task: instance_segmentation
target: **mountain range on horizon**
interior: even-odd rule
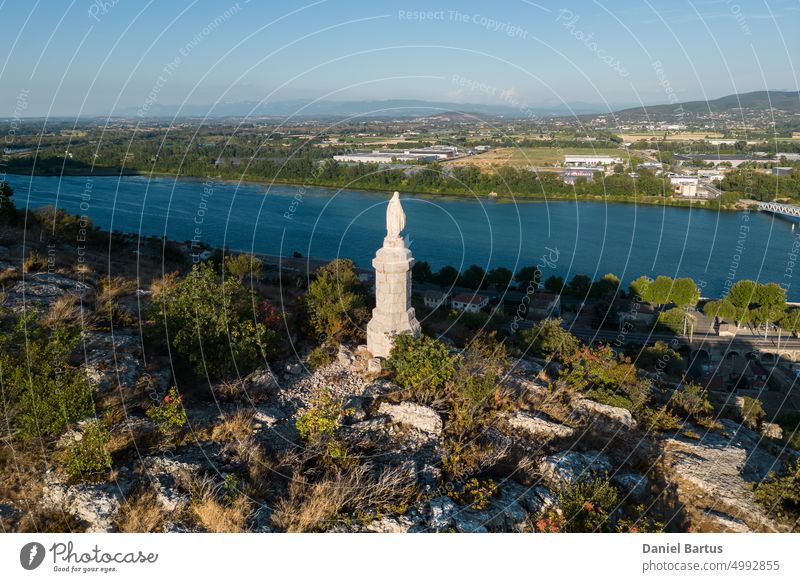
[[[198,117],[221,118],[229,117],[322,118],[358,118],[379,119],[453,114],[483,116],[499,116],[514,119],[612,114],[622,116],[668,116],[679,111],[692,114],[732,112],[738,109],[759,110],[775,109],[800,114],[800,91],[768,91],[764,90],[728,95],[706,101],[698,100],[666,104],[657,104],[633,107],[629,104],[613,104],[610,110],[596,103],[584,102],[533,105],[520,102],[512,105],[466,103],[412,99],[321,101],[306,99],[285,100],[265,103],[253,101],[241,101],[202,105],[164,105],[156,103],[149,108],[146,118]],[[129,107],[116,110],[111,117],[133,117],[138,115],[137,107]]]

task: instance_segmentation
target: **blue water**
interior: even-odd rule
[[[515,270],[520,266],[540,264],[546,277],[554,273],[568,278],[579,272],[597,278],[611,271],[627,283],[642,274],[691,277],[700,282],[704,296],[720,295],[728,278],[778,282],[788,289],[789,299],[800,300],[800,264],[796,270],[790,262],[795,233],[791,222],[758,212],[738,213],[642,205],[568,201],[542,202],[513,202],[455,197],[405,195],[402,199],[407,216],[407,233],[415,258],[428,261],[435,269],[448,263],[461,269],[475,263],[487,269],[503,265]],[[344,256],[367,268],[384,235],[386,194],[347,190],[337,190],[214,182],[207,188],[202,180],[134,177],[48,177],[8,176],[18,207],[54,204],[70,212],[88,214],[95,225],[108,229],[187,240],[195,236],[210,245],[271,254],[290,254],[297,250],[304,255],[326,259]]]

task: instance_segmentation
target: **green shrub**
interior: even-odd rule
[[[331,355],[332,347],[325,345],[321,345],[311,351],[308,357],[308,364],[314,369],[318,369],[329,365],[333,360],[332,353]]]
[[[76,215],[71,214],[62,209],[58,209],[51,205],[47,205],[33,211],[34,217],[41,225],[45,232],[50,233],[63,240],[73,242],[77,240],[80,234],[87,232],[91,229],[91,224],[89,220]]]
[[[165,434],[171,433],[185,425],[187,421],[187,415],[184,407],[182,403],[182,398],[175,387],[171,387],[159,405],[149,408],[146,413],[158,426],[159,430]]]
[[[530,347],[530,353],[535,356],[544,357],[553,356],[559,360],[574,353],[580,345],[580,340],[562,327],[561,319],[544,319],[532,328],[520,331],[519,335],[523,349]]]
[[[243,375],[255,368],[259,363],[272,354],[278,343],[278,333],[259,320],[259,314],[253,312],[255,303],[253,293],[245,288],[238,280],[230,277],[222,281],[210,263],[195,264],[190,273],[177,282],[160,285],[154,302],[152,315],[160,338],[169,338],[173,353],[190,364],[197,374],[215,379],[223,377],[235,370]]]
[[[327,391],[321,391],[314,396],[311,406],[303,411],[296,419],[296,427],[301,438],[310,442],[317,442],[327,437],[333,437],[336,430],[341,424],[341,420],[345,413],[342,406],[343,400]]]
[[[569,388],[583,392],[589,397],[609,405],[622,407],[632,411],[636,415],[640,415],[648,402],[652,391],[652,384],[647,378],[641,377],[629,358],[622,356],[618,357],[608,345],[597,348],[585,348],[576,352],[568,361],[568,366],[561,371],[560,378]]]
[[[317,270],[314,279],[310,284],[304,300],[309,325],[316,335],[324,337],[329,341],[340,341],[345,338],[359,337],[370,313],[366,305],[366,292],[355,271],[352,261],[345,259],[337,259]]]
[[[681,420],[669,411],[665,405],[657,409],[645,408],[641,416],[647,430],[655,432],[666,431],[675,432],[682,426]]]
[[[743,396],[741,402],[741,415],[743,423],[749,428],[755,430],[759,429],[766,415],[762,403],[758,399],[747,396]]]
[[[658,327],[659,329],[671,332],[677,335],[691,334],[695,324],[695,318],[682,308],[677,307],[659,313],[658,320]]]
[[[23,438],[59,434],[70,424],[86,417],[93,411],[92,394],[84,373],[70,364],[69,359],[79,340],[79,329],[73,325],[62,325],[52,330],[39,326],[34,316],[29,316],[12,323],[10,332],[0,334],[0,366],[4,396],[5,413],[16,433]]]
[[[565,486],[559,494],[559,503],[563,513],[564,520],[561,531],[577,533],[586,532],[610,532],[615,530],[609,515],[617,508],[619,497],[617,489],[609,482],[608,478],[594,478]]]
[[[669,405],[675,412],[689,418],[696,420],[707,418],[712,415],[714,411],[714,407],[708,397],[708,391],[704,388],[694,383],[690,383],[681,386],[674,391],[671,397]]]
[[[448,432],[459,440],[478,434],[492,417],[497,409],[503,407],[507,404],[499,378],[508,361],[505,345],[496,341],[492,336],[477,336],[469,345],[463,357],[459,361],[452,379],[447,386],[447,400],[451,407],[450,418],[447,428]]]
[[[800,532],[800,460],[795,460],[793,465],[787,467],[785,473],[781,475],[771,472],[767,479],[755,486],[754,495],[756,500],[770,516],[788,525],[793,532]]]
[[[86,424],[79,438],[75,440],[68,445],[64,453],[65,470],[71,483],[86,481],[95,481],[100,480],[103,474],[111,467],[112,462],[107,446],[110,440],[110,434],[104,423],[99,420],[94,420]]]
[[[389,369],[393,372],[395,380],[399,385],[407,389],[411,398],[424,402],[429,402],[442,396],[444,384],[454,376],[456,360],[449,353],[447,346],[442,342],[424,335],[418,339],[406,334],[395,338],[387,363]]]
[[[484,479],[470,478],[464,485],[461,491],[455,491],[450,493],[450,497],[459,504],[468,506],[479,511],[488,508],[490,498],[496,495],[498,491],[498,487],[492,479]]]

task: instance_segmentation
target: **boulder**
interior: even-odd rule
[[[539,463],[539,469],[546,484],[550,487],[557,490],[566,483],[573,484],[590,476],[595,472],[611,471],[612,466],[605,454],[597,451],[580,452],[576,451],[567,451],[544,457]]]
[[[380,404],[377,414],[386,415],[390,418],[392,422],[410,427],[430,436],[440,436],[443,426],[442,419],[436,411],[429,407],[409,402],[405,402],[398,404],[390,404],[385,402]]]
[[[763,480],[771,470],[780,470],[780,462],[759,444],[761,436],[728,419],[722,419],[724,432],[708,431],[697,440],[691,440],[681,436],[664,439],[662,443],[664,454],[665,476],[675,484],[679,501],[683,503],[694,528],[698,531],[741,531],[745,527],[750,531],[778,531],[778,527],[764,512],[755,501],[749,485]]]
[[[380,358],[370,358],[367,362],[367,372],[373,374],[379,374],[382,370],[382,366]]]
[[[526,434],[536,439],[546,441],[572,438],[575,434],[575,430],[568,426],[548,420],[542,415],[519,412],[511,415],[506,419],[511,428]]]
[[[120,481],[116,483],[83,483],[71,486],[59,481],[51,476],[44,485],[40,502],[43,506],[63,510],[67,510],[76,517],[87,524],[87,532],[100,533],[113,531],[113,516],[119,509],[122,496],[129,488],[128,484]]]
[[[588,422],[591,428],[597,429],[603,432],[616,431],[621,428],[632,429],[636,428],[637,424],[630,411],[626,409],[603,404],[586,398],[579,398],[572,401],[573,413],[577,419],[581,419]]]
[[[440,496],[429,501],[430,515],[428,522],[431,529],[435,531],[439,531],[447,529],[454,526],[454,516],[458,511],[458,507],[454,501],[447,496]]]
[[[781,440],[783,437],[783,431],[781,426],[775,423],[764,422],[761,427],[761,433],[764,437],[777,440]]]
[[[634,500],[643,500],[648,490],[650,482],[646,476],[639,473],[631,472],[618,472],[611,476],[612,483],[618,487],[624,495],[629,496]]]

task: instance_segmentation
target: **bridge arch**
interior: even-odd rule
[[[761,353],[761,363],[765,364],[774,365],[777,361],[777,357],[775,353],[767,352]]]

